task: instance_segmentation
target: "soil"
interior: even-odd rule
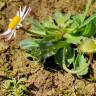
[[[16,38],[9,41],[4,41],[4,39],[0,37],[0,84],[2,87],[2,83],[3,81],[8,79],[9,78],[16,78],[27,77],[26,86],[28,86],[29,91],[28,94],[27,92],[28,96],[96,96],[96,84],[95,82],[91,82],[87,80],[84,78],[77,78],[77,76],[73,76],[72,74],[67,73],[63,70],[57,68],[56,70],[54,67],[52,71],[50,68],[44,68],[44,66],[37,61],[33,61],[28,59],[28,57],[29,55],[23,50],[19,47],[19,42],[23,39],[27,38],[28,36],[28,34],[23,30],[21,29],[17,31],[17,33]],[[85,5],[87,0],[0,0],[0,33],[4,32],[7,28],[10,17],[11,19],[14,15],[15,17],[16,12],[19,8],[19,6],[24,6],[26,5],[31,7],[33,9],[32,10],[29,15],[30,16],[34,17],[34,19],[41,20],[47,18],[47,16],[51,16],[55,11],[55,10],[59,10],[58,9],[64,12],[70,12],[72,13],[81,12]],[[91,8],[89,12],[90,16],[92,13],[96,8],[96,3],[94,3]],[[1,86],[0,88],[0,96],[5,96],[3,91]],[[24,26],[24,28],[27,28],[28,25],[25,21]]]

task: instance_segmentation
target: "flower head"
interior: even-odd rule
[[[28,8],[28,10],[26,6],[22,9],[21,10],[21,5],[20,8],[16,15],[17,16],[15,16],[11,19],[10,20],[7,31],[5,31],[2,35],[8,40],[10,40],[13,35],[15,38],[16,34],[16,29],[20,29],[18,28],[22,27],[21,21],[22,22],[25,18],[27,14],[28,14],[31,9],[32,8]]]

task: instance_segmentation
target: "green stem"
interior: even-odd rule
[[[85,9],[83,16],[82,23],[85,19],[89,9],[92,2],[92,0],[88,0],[88,2]]]

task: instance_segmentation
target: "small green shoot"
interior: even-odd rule
[[[5,80],[4,84],[3,85],[4,92],[6,96],[27,96],[25,95],[24,95],[24,91],[28,90],[27,89],[27,87],[22,83],[27,79],[24,78],[19,79],[18,81],[15,79],[9,80]]]

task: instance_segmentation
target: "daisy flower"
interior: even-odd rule
[[[13,35],[15,38],[16,34],[16,29],[19,29],[21,27],[22,27],[21,21],[22,22],[25,18],[26,16],[29,12],[30,10],[31,12],[31,8],[26,9],[28,8],[25,6],[22,10],[20,5],[20,8],[16,15],[17,16],[15,16],[11,19],[10,20],[7,31],[5,31],[2,35],[7,39],[5,40],[10,40],[12,37]]]

